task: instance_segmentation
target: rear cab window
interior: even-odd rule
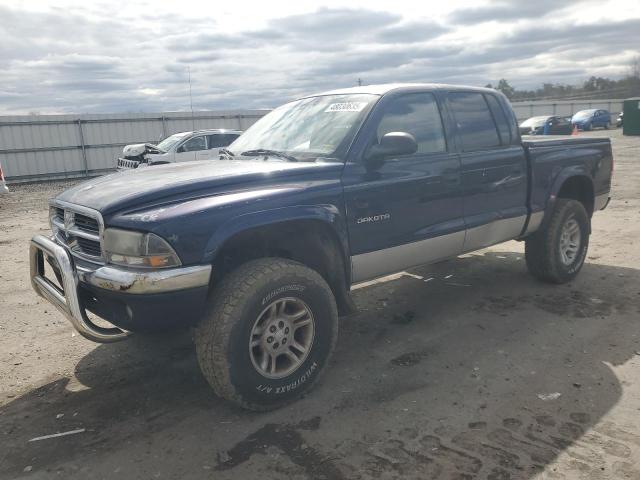
[[[483,94],[474,92],[451,92],[447,96],[450,107],[455,120],[457,135],[461,142],[462,151],[466,152],[478,150],[483,150],[498,147],[502,145],[501,139],[493,115]]]
[[[512,134],[507,117],[502,106],[496,97],[490,94],[486,94],[485,96],[498,129],[502,145],[507,145],[511,144],[512,138]],[[557,121],[557,117],[553,117],[553,121]]]

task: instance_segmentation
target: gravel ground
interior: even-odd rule
[[[608,209],[595,215],[588,260],[578,279],[563,287],[538,283],[525,272],[522,243],[511,242],[355,290],[354,296],[361,313],[342,322],[338,347],[329,372],[307,397],[285,409],[263,415],[235,409],[214,396],[199,372],[189,334],[138,338],[111,345],[95,345],[76,335],[60,314],[30,291],[27,251],[30,235],[47,231],[47,199],[75,182],[12,186],[10,194],[0,198],[0,478],[85,478],[346,479],[356,478],[527,479],[536,478],[640,479],[640,272],[640,176],[637,163],[640,152],[640,138],[626,138],[617,130],[583,134],[612,137],[616,162],[613,199]],[[34,437],[81,429],[85,430],[69,436],[29,442]]]

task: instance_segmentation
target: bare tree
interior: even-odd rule
[[[631,78],[640,79],[640,55],[637,55],[631,60],[629,68],[629,77]]]

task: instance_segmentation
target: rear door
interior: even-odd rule
[[[515,132],[515,124],[501,102],[495,95],[488,93],[455,91],[447,94],[447,104],[455,123],[457,146],[460,153],[464,216],[467,230],[464,245],[464,251],[471,251],[517,237],[521,232],[527,216],[527,174],[525,153]]]
[[[218,158],[219,150],[231,144],[234,140],[238,138],[239,134],[229,133],[216,133],[207,135],[207,148],[208,146],[207,154],[207,158],[212,159]]]
[[[364,137],[361,141],[364,151],[387,133],[400,131],[412,134],[418,143],[418,151],[414,154],[389,158],[373,163],[357,158],[346,163],[343,178],[349,237],[352,256],[353,282],[359,282],[460,253],[464,239],[464,224],[460,186],[460,163],[457,154],[449,151],[437,98],[430,92],[388,94],[379,101],[361,131]]]
[[[610,121],[610,116],[608,111],[604,110],[599,110],[596,112],[597,118],[597,122],[598,126],[605,127],[607,127]]]

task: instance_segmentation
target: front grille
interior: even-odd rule
[[[140,162],[136,160],[132,160],[121,158],[119,158],[117,162],[117,167],[120,169],[133,169],[138,168]]]
[[[102,220],[99,212],[83,207],[64,204],[62,205],[52,205],[51,210],[51,225],[55,236],[58,242],[68,247],[74,256],[96,263],[104,263],[101,244],[102,230]]]
[[[78,246],[81,252],[90,255],[97,257],[101,257],[101,248],[100,243],[93,240],[86,239],[81,237],[77,237],[76,240]]]
[[[77,213],[75,215],[75,226],[79,229],[92,233],[99,234],[99,225],[98,221],[94,218],[84,215]]]

